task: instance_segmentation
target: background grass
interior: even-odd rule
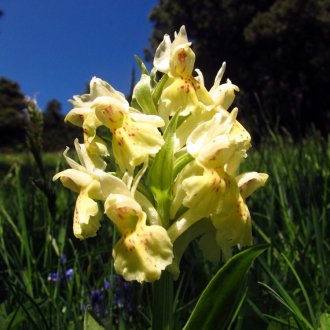
[[[0,166],[0,329],[82,329],[83,312],[87,304],[92,304],[95,312],[109,328],[112,323],[114,329],[146,329],[150,324],[150,286],[126,282],[112,274],[111,247],[117,236],[106,218],[97,238],[79,241],[72,236],[72,216],[76,196],[58,184],[51,183],[51,177],[64,166],[58,153],[43,154],[42,161],[46,176],[41,176],[40,169],[29,154],[1,155]],[[329,264],[330,242],[329,235],[330,141],[315,134],[297,144],[288,137],[272,135],[251,151],[243,166],[243,171],[256,170],[270,174],[267,186],[254,194],[248,202],[253,219],[255,243],[269,242],[272,246],[255,264],[250,274],[250,283],[231,329],[317,329],[320,324],[321,313],[330,313],[329,300]],[[182,261],[182,274],[176,285],[177,292],[175,313],[177,328],[185,321],[204,286],[220,265],[213,265],[203,261],[196,244],[192,244]],[[55,272],[59,278],[56,282],[48,279]]]

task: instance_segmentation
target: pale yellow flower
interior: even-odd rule
[[[154,67],[159,71],[165,73],[169,73],[170,75],[177,76],[184,75],[182,76],[191,75],[192,71],[193,71],[195,59],[195,55],[190,47],[191,43],[187,38],[187,34],[184,26],[182,26],[177,34],[175,31],[175,37],[173,43],[171,43],[170,37],[166,34],[160,44],[156,50],[154,61]]]
[[[107,215],[117,227],[122,236],[113,248],[114,266],[117,273],[121,275],[127,280],[135,280],[139,282],[152,282],[159,279],[162,271],[172,263],[173,257],[172,244],[165,229],[161,226],[157,225],[146,225],[146,214],[127,189],[123,189],[120,194],[110,194],[105,203],[105,211]]]
[[[101,138],[96,135],[96,130],[102,124],[95,115],[94,111],[91,107],[93,101],[100,97],[110,95],[114,92],[114,89],[106,82],[96,77],[93,77],[90,82],[90,94],[77,95],[69,102],[73,105],[73,109],[69,111],[65,118],[65,122],[69,122],[75,125],[83,128],[84,134],[84,141],[89,152],[102,156],[109,155],[106,144]]]
[[[239,245],[242,246],[248,246],[252,244],[252,239],[251,216],[247,205],[245,201],[247,197],[251,195],[255,190],[264,185],[268,178],[268,175],[264,173],[251,172],[239,175],[235,179],[236,184],[233,189],[229,190],[225,196],[222,211],[218,214],[211,216],[212,223],[216,229],[216,239],[224,254],[224,256],[227,260],[231,255],[231,247]]]
[[[191,133],[187,140],[187,150],[196,160],[202,167],[218,169],[219,168],[224,169],[227,174],[236,176],[241,161],[246,157],[246,152],[250,146],[250,142],[251,138],[249,134],[240,123],[236,120],[237,112],[237,107],[230,112],[220,109],[218,109],[214,116],[210,120],[200,123]]]
[[[129,108],[126,100],[112,97],[103,97],[96,99],[92,106],[99,121],[111,130],[112,134],[112,150],[116,160],[120,168],[123,172],[127,171],[131,173],[135,167],[147,161],[149,156],[154,156],[160,149],[164,142],[163,138],[158,128],[164,125],[164,121],[159,116],[153,115],[148,115],[141,113],[133,108]]]
[[[216,106],[220,106],[223,110],[228,110],[229,108],[232,104],[235,98],[235,92],[239,92],[239,87],[231,83],[231,82],[228,78],[225,84],[220,84],[224,73],[225,72],[226,64],[224,61],[220,69],[215,78],[214,84],[210,90],[210,95],[211,95]]]
[[[158,110],[160,115],[167,123],[170,116],[172,116],[178,111],[180,111],[180,115],[185,116],[190,114],[198,107],[212,106],[213,102],[212,98],[200,80],[193,77],[192,73],[194,69],[195,55],[190,47],[191,43],[188,41],[185,26],[181,26],[179,33],[175,33],[175,37],[172,43],[169,36],[165,35],[163,40],[156,51],[154,62],[154,67],[159,71],[169,75],[169,77],[163,89],[158,106]]]
[[[76,203],[74,214],[73,232],[77,238],[82,239],[95,236],[100,226],[101,214],[97,202],[94,200],[105,200],[106,194],[103,187],[112,186],[113,182],[117,182],[119,179],[103,171],[106,165],[100,158],[89,154],[84,144],[79,144],[77,139],[75,141],[75,147],[81,164],[79,164],[67,156],[69,148],[65,149],[64,156],[71,168],[58,173],[53,177],[53,181],[60,179],[60,180],[64,186],[79,194]]]
[[[218,214],[222,211],[224,201],[224,197],[228,190],[231,189],[233,179],[228,176],[224,171],[213,169],[209,169],[201,166],[195,161],[191,161],[180,173],[177,177],[175,182],[173,195],[174,196],[170,211],[171,219],[175,220],[168,230],[169,236],[173,242],[184,232],[195,223],[200,220]],[[183,206],[186,210],[178,217],[176,216]]]
[[[213,106],[213,100],[204,86],[192,76],[188,76],[170,77],[167,81],[161,95],[158,106],[158,110],[161,117],[167,122],[169,117],[174,115],[179,110],[181,116],[186,116],[192,113],[197,109],[202,108],[206,110]]]

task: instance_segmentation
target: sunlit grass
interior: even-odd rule
[[[250,200],[254,223],[255,235],[258,242],[271,242],[271,248],[267,253],[266,257],[260,259],[261,273],[259,280],[268,294],[265,300],[260,302],[259,306],[252,305],[259,312],[269,315],[265,319],[272,320],[301,329],[313,329],[319,327],[319,320],[322,313],[329,312],[329,283],[328,279],[330,243],[329,233],[330,197],[330,141],[315,136],[305,140],[298,144],[293,143],[289,138],[276,136],[260,145],[259,150],[248,159],[245,165],[248,169],[250,164],[256,165],[271,176],[267,186]],[[270,295],[274,298],[270,302]]]
[[[32,157],[27,154],[0,155],[0,176],[0,324],[9,329],[74,329],[82,328],[83,311],[86,305],[91,303],[91,292],[99,292],[104,299],[96,311],[101,314],[101,307],[108,311],[101,316],[109,328],[112,323],[115,329],[144,329],[150,325],[150,296],[146,287],[131,286],[119,305],[117,288],[124,290],[125,285],[118,283],[109,290],[104,288],[104,282],[113,279],[111,252],[112,240],[116,239],[110,225],[103,226],[97,238],[81,241],[74,239],[72,233],[72,215],[76,196],[53,183],[51,191],[46,189],[50,184],[51,176],[64,166],[58,153],[43,154],[43,164],[47,174],[47,182],[43,182]],[[259,283],[256,287],[250,286],[233,329],[265,329],[271,324],[280,329],[318,329],[322,313],[329,313],[329,266],[330,240],[329,236],[330,200],[330,141],[314,136],[300,143],[294,143],[287,137],[274,136],[264,141],[251,152],[244,164],[244,170],[255,168],[270,175],[269,183],[249,200],[254,226],[255,243],[269,242],[271,246],[267,253],[256,262],[252,274]],[[182,270],[183,278],[176,284],[180,289],[177,316],[189,313],[193,294],[200,292],[202,284],[212,275],[213,268],[206,264],[202,267],[193,267],[200,260],[194,257],[195,249],[194,245],[186,255],[192,268]],[[56,273],[63,279],[58,281],[48,281],[49,273]],[[65,272],[73,268],[72,278],[67,278]],[[186,287],[188,282],[193,285],[187,294]],[[63,255],[67,258],[65,263],[61,262]]]

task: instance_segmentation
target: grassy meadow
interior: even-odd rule
[[[72,219],[76,196],[58,183],[52,183],[51,178],[57,172],[66,167],[59,153],[43,154],[41,162],[36,162],[32,156],[27,154],[1,154],[0,162],[0,329],[83,329],[84,310],[90,305],[94,313],[110,329],[149,329],[151,322],[151,286],[126,282],[114,274],[111,257],[111,245],[117,238],[110,222],[106,218],[97,237],[82,242],[74,238],[72,232]],[[330,311],[330,287],[329,283],[330,265],[330,141],[315,134],[297,144],[289,137],[272,135],[253,148],[243,165],[242,172],[253,169],[270,174],[267,186],[255,193],[248,202],[251,211],[255,243],[269,243],[270,247],[255,263],[249,274],[249,283],[231,324],[231,329],[326,329]],[[175,309],[174,313],[176,329],[180,329],[189,315],[201,291],[220,266],[204,262],[196,244],[192,244],[183,259],[181,276],[176,283]]]

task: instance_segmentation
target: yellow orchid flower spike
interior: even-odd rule
[[[199,239],[204,255],[210,260],[228,259],[231,255],[233,246],[244,247],[252,244],[251,218],[246,199],[267,181],[268,175],[264,173],[251,172],[240,174],[240,166],[246,157],[251,144],[251,135],[237,119],[238,108],[231,108],[239,88],[228,79],[221,83],[227,65],[224,61],[216,76],[213,85],[208,91],[205,87],[203,73],[195,67],[195,54],[187,37],[186,29],[183,25],[171,41],[170,35],[165,35],[155,53],[154,66],[150,73],[141,60],[136,57],[141,70],[141,78],[133,90],[130,103],[124,94],[116,90],[108,83],[96,77],[91,78],[89,93],[74,97],[71,101],[73,107],[64,120],[83,128],[84,144],[74,141],[80,164],[68,157],[68,147],[63,154],[70,167],[54,176],[53,181],[60,179],[64,186],[78,193],[74,215],[73,231],[77,238],[82,239],[95,236],[99,228],[102,216],[101,203],[103,203],[105,214],[118,230],[120,237],[112,248],[115,271],[129,281],[153,282],[161,278],[162,272],[166,271],[177,277],[180,271],[180,261],[187,247],[193,239]],[[112,158],[104,157],[109,155],[108,147]],[[168,273],[162,279],[167,279]]]

